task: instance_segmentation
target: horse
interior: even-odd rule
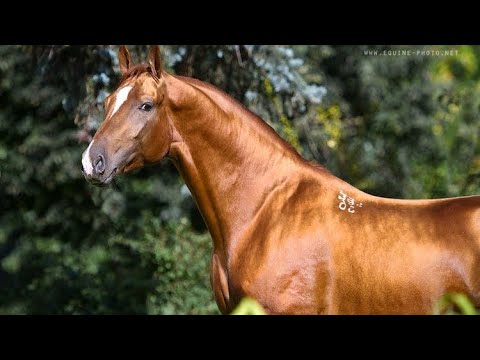
[[[270,314],[429,314],[437,301],[446,293],[459,292],[470,296],[476,307],[480,306],[480,196],[419,200],[388,199],[367,194],[330,173],[326,168],[304,159],[263,120],[234,99],[214,86],[196,79],[173,75],[163,70],[160,47],[150,45],[147,63],[134,64],[126,47],[120,45],[118,54],[121,77],[118,88],[105,100],[105,118],[82,157],[82,170],[87,182],[106,187],[116,175],[128,173],[147,164],[156,164],[166,156],[172,161],[187,185],[201,213],[213,241],[213,251],[210,267],[210,281],[219,310],[224,314],[230,313],[243,297],[254,298]]]

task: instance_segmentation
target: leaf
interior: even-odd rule
[[[232,311],[231,315],[266,315],[266,313],[262,306],[255,300],[247,297],[248,298],[243,298],[237,307]]]

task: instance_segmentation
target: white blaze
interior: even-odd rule
[[[127,100],[129,93],[133,86],[125,86],[119,90],[116,96],[113,110],[110,116],[111,117],[119,110],[123,103]],[[90,156],[90,150],[92,145],[94,141],[92,140],[88,147],[85,151],[82,156],[82,163],[84,171],[87,175],[92,175],[93,171],[93,168]]]
[[[119,110],[121,106],[127,99],[129,93],[132,88],[132,86],[125,86],[119,90],[116,96],[115,101],[114,107],[110,117],[111,117]]]
[[[82,163],[84,171],[87,175],[92,175],[93,168],[92,165],[90,158],[90,149],[94,141],[93,139],[92,141],[88,147],[83,154],[82,159]]]

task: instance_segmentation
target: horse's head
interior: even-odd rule
[[[128,50],[122,45],[119,50],[119,62],[122,78],[119,87],[105,101],[105,118],[90,144],[83,154],[82,159],[82,170],[86,179],[95,185],[104,186],[108,185],[116,174],[129,172],[146,164],[159,162],[167,153],[172,140],[172,129],[167,116],[165,103],[167,98],[159,46],[150,46],[148,64],[133,65]]]

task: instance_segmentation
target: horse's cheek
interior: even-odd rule
[[[132,136],[131,134],[132,140],[134,140],[138,139],[142,137],[142,131],[145,129],[147,122],[139,121],[138,122],[137,121],[133,127],[132,125]]]

